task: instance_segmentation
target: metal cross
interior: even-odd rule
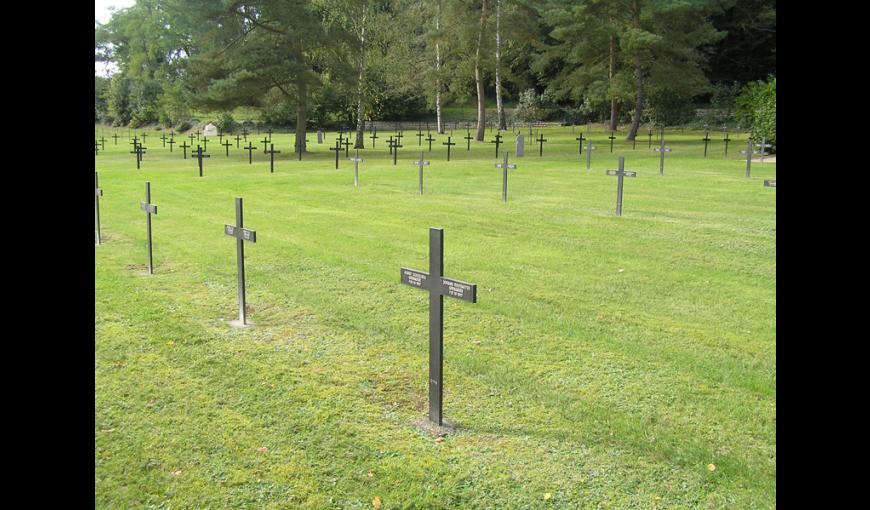
[[[228,136],[228,140],[220,145],[222,145],[225,147],[226,153],[226,157],[228,157],[229,153],[229,148],[231,145],[230,139]]]
[[[199,170],[199,176],[202,177],[203,175],[203,163],[202,159],[204,158],[208,158],[211,156],[203,154],[203,149],[198,144],[197,147],[197,155]]]
[[[98,174],[99,173],[95,172],[95,232],[96,244],[99,245],[101,244],[100,220],[99,211],[99,199],[103,194],[103,190],[99,188],[98,181]]]
[[[430,136],[432,135],[430,134],[427,135],[429,136],[425,139],[429,142],[429,152],[431,152],[432,148],[432,142],[436,140]]]
[[[418,132],[416,136],[418,137],[418,146],[422,146],[422,136],[423,136],[421,128],[418,125]]]
[[[582,148],[583,146],[582,141],[586,139],[583,135],[582,132],[581,135],[579,137],[575,138],[579,143],[579,154],[582,155]]]
[[[340,138],[335,140],[335,147],[328,149],[335,152],[335,168],[338,169],[339,167],[339,151],[341,150],[340,143]]]
[[[393,156],[394,164],[395,166],[397,162],[397,158],[398,148],[404,147],[402,146],[404,145],[399,145],[398,140],[391,140],[391,147]]]
[[[764,180],[764,187],[769,187],[776,188],[776,181],[775,179],[773,180]]]
[[[379,138],[376,133],[376,130],[373,130],[372,134],[369,138],[373,139],[372,140],[372,148],[374,148],[376,139]]]
[[[467,140],[467,150],[470,150],[470,141],[475,138],[474,137],[470,135],[470,131],[467,131],[467,136],[463,138]]]
[[[448,141],[441,144],[447,146],[447,160],[450,161],[451,149],[452,146],[457,144],[451,141],[452,136],[448,136]]]
[[[166,144],[166,142],[167,138],[165,133],[163,133],[161,137],[160,137],[162,141],[162,147],[165,148]]]
[[[489,142],[491,143],[495,143],[496,147],[496,151],[495,156],[498,159],[499,147],[502,142],[501,141],[501,137],[500,132],[497,132],[497,136],[496,134],[495,140]]]
[[[98,139],[96,140],[95,141],[95,156],[97,156],[100,149],[100,143]]]
[[[505,202],[507,201],[507,194],[508,172],[509,169],[516,169],[517,165],[515,164],[509,165],[508,162],[509,153],[507,151],[504,155],[504,160],[502,164],[496,164],[495,167],[503,169],[503,178],[502,197],[502,201]]]
[[[358,164],[363,161],[363,159],[359,157],[359,149],[356,149],[356,156],[353,158],[348,158],[353,161],[354,161],[354,186],[358,188]]]
[[[274,173],[274,156],[276,153],[280,153],[282,151],[275,151],[274,148],[274,144],[270,144],[270,150],[268,151],[264,151],[265,153],[270,154],[270,173]]]
[[[349,137],[342,142],[342,146],[343,144],[345,148],[345,157],[349,157],[349,146],[352,144]]]
[[[617,185],[617,191],[616,214],[617,216],[621,216],[622,209],[623,181],[624,177],[636,177],[636,171],[628,171],[624,170],[624,156],[619,156],[619,170],[607,170],[606,174],[610,176],[618,176]]]
[[[610,140],[610,151],[612,154],[613,150],[613,144],[616,137],[614,136],[613,131],[611,131],[611,135],[608,137]]]
[[[153,261],[151,215],[153,214],[157,214],[157,206],[151,203],[150,182],[146,182],[146,192],[145,201],[140,203],[140,209],[146,212],[147,240],[148,268],[148,273],[153,275]]]
[[[242,198],[235,198],[236,218],[236,225],[225,225],[225,234],[237,238],[237,262],[238,284],[239,319],[242,326],[246,325],[245,279],[244,260],[244,241],[248,241],[256,243],[256,231],[243,228],[243,209]]]
[[[101,150],[105,150],[105,141],[106,141],[105,137],[101,134],[101,138],[99,139],[101,143]]]
[[[242,138],[241,136],[237,134],[237,136],[235,137],[237,148],[238,150],[240,147],[240,142]]]
[[[663,175],[664,160],[666,152],[670,152],[673,150],[670,148],[665,148],[664,143],[663,137],[660,142],[660,147],[656,148],[655,151],[660,153],[660,175]]]
[[[204,135],[202,137],[203,146],[203,150],[206,151],[207,151],[207,137],[208,136]]]
[[[708,135],[709,133],[708,125],[705,124],[705,136],[702,140],[705,142],[704,149],[704,156],[706,159],[707,155],[707,151],[708,145],[709,140],[710,140]]]
[[[247,146],[242,149],[249,151],[249,164],[252,164],[252,151],[258,149],[258,147],[254,146],[249,142]]]
[[[189,136],[191,143],[190,147],[191,145],[191,148],[194,141],[194,139],[198,140],[198,134],[195,136],[192,132]]]
[[[725,136],[723,140],[725,144],[725,156],[727,157],[728,148],[728,144],[731,140],[728,135],[728,131],[727,124],[723,126]]]
[[[547,140],[543,138],[543,134],[541,132],[538,139],[536,139],[540,144],[540,149],[539,156],[542,156],[543,147],[543,143],[547,141]]]
[[[591,167],[591,161],[592,151],[596,149],[592,144],[592,143],[591,139],[587,139],[587,148],[586,163],[586,167],[587,171],[589,171]]]
[[[264,148],[263,151],[266,152],[270,140],[268,137],[264,137],[264,139],[259,143],[263,143],[264,144]]]
[[[747,142],[747,150],[740,150],[739,153],[747,155],[746,164],[746,177],[749,178],[750,176],[751,159],[753,154],[753,148],[752,139],[748,137]]]
[[[180,146],[183,150],[183,154],[185,161],[186,159],[186,149],[192,146],[187,145],[186,142],[185,142],[180,145]]]
[[[173,138],[169,138],[171,139],[167,142],[170,146],[170,151],[172,154],[173,150],[173,145],[177,143],[178,142],[175,142]]]
[[[117,141],[119,137],[118,136],[116,132],[112,137],[115,141],[115,145],[117,145]]]
[[[443,248],[444,241],[443,228],[429,228],[429,273],[407,268],[400,268],[400,283],[429,291],[429,420],[439,426],[443,426],[443,297],[447,296],[476,304],[477,285],[443,276],[444,265]]]
[[[430,162],[424,160],[424,154],[421,150],[421,156],[419,161],[416,161],[413,163],[419,167],[419,190],[420,194],[423,194],[423,166],[429,166]]]

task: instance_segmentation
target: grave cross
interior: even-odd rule
[[[140,202],[140,209],[146,212],[147,242],[148,266],[148,273],[153,275],[153,261],[151,215],[153,214],[157,214],[157,206],[151,203],[150,182],[146,182],[146,191],[145,202]]]
[[[705,136],[702,140],[705,142],[704,147],[704,156],[706,159],[707,155],[708,143],[710,139],[709,138],[708,133],[709,135],[709,130],[708,125],[705,124]]]
[[[651,148],[652,127],[651,123],[648,127],[648,148]]]
[[[356,156],[353,158],[348,158],[353,161],[354,161],[354,186],[358,188],[358,164],[363,161],[363,159],[359,157],[359,149],[356,149]]]
[[[416,136],[418,137],[418,146],[422,146],[422,136],[423,136],[421,128],[418,127],[418,132]]]
[[[725,144],[725,155],[727,158],[728,146],[728,145],[731,139],[729,138],[727,125],[723,127],[725,136],[723,140]]]
[[[660,142],[660,147],[656,148],[655,151],[660,153],[660,175],[663,175],[663,171],[665,155],[666,152],[670,152],[673,150],[670,148],[665,148],[664,143],[663,137]]]
[[[335,151],[335,168],[338,169],[339,167],[339,151],[341,150],[340,143],[340,139],[336,139],[334,148],[331,148],[328,150]]]
[[[342,142],[342,146],[343,144],[345,148],[345,157],[349,157],[349,147],[352,143],[349,137]]]
[[[582,132],[581,135],[579,137],[575,138],[579,143],[579,154],[582,155],[582,149],[583,143],[581,142],[586,139],[583,135]]]
[[[308,142],[307,138],[303,140],[303,139],[300,138],[296,143],[294,149],[298,156],[298,160],[302,162],[302,155],[304,151],[305,146],[305,142]]]
[[[401,140],[404,136],[401,130],[401,128],[396,136],[396,140],[400,143],[401,143]]]
[[[467,140],[467,150],[470,150],[470,141],[475,138],[474,137],[470,135],[470,131],[467,131],[467,136],[463,138]]]
[[[192,146],[187,145],[186,142],[185,142],[180,145],[180,146],[183,150],[183,157],[186,161],[186,149]]]
[[[739,153],[747,155],[746,164],[746,177],[749,178],[750,176],[751,159],[753,154],[753,148],[752,139],[748,137],[747,142],[747,150],[740,150]]]
[[[616,214],[617,216],[621,216],[622,209],[623,181],[624,177],[636,177],[636,171],[628,171],[624,170],[624,156],[619,156],[619,170],[607,170],[606,174],[610,176],[618,176],[617,185],[617,191]]]
[[[229,148],[231,145],[230,139],[228,136],[228,140],[220,145],[222,145],[225,147],[226,153],[226,157],[228,157],[229,153]]]
[[[198,136],[195,136],[192,132],[189,136],[191,143],[190,147],[192,147],[192,145],[194,141],[194,139],[198,140]]]
[[[166,144],[166,142],[167,138],[165,133],[163,133],[161,137],[160,137],[162,141],[162,147],[165,148]]]
[[[198,128],[196,131],[196,141],[199,141],[200,139],[200,131]]]
[[[375,131],[374,129],[370,137],[368,137],[372,139],[372,148],[376,147],[375,146],[376,139],[379,138],[376,133],[376,129]]]
[[[500,132],[497,132],[497,134],[494,141],[490,141],[490,143],[494,143],[496,147],[495,157],[498,158],[499,148],[500,144],[502,143],[501,141],[501,137]]]
[[[206,151],[207,151],[207,141],[208,143],[207,137],[208,136],[204,135],[202,137],[203,146],[203,150]]]
[[[238,150],[240,147],[240,142],[242,138],[241,136],[237,134],[235,138],[237,147]]]
[[[223,145],[222,135],[222,131],[219,127],[219,144]]]
[[[141,168],[140,167],[140,163],[143,159],[144,151],[148,148],[143,147],[142,144],[134,144],[134,150],[130,152],[136,155],[136,159],[137,169]]]
[[[611,135],[607,138],[610,139],[610,153],[614,152],[613,151],[613,144],[616,137],[614,136],[613,131],[611,131]]]
[[[392,140],[391,143],[392,152],[393,156],[394,164],[395,166],[397,162],[397,158],[398,148],[400,148],[404,146],[400,144],[399,144],[398,140]]]
[[[449,278],[443,276],[444,263],[443,250],[444,237],[442,228],[429,228],[429,273],[401,267],[400,283],[429,291],[429,420],[439,426],[443,426],[443,297],[448,296],[476,304],[477,286],[473,284]]]
[[[100,149],[100,144],[99,140],[95,140],[95,146],[94,144],[95,150],[95,156],[97,156]]]
[[[202,177],[203,175],[203,158],[210,158],[210,155],[207,155],[203,154],[203,148],[198,145],[197,146],[197,155],[199,171],[199,176]]]
[[[116,132],[113,136],[113,137],[115,141],[115,145],[117,145],[117,139],[119,138]]]
[[[760,155],[760,163],[762,163],[763,165],[764,160],[764,156],[769,154],[765,152],[765,148],[771,147],[771,144],[766,144],[766,138],[763,138],[761,144],[755,144],[758,149],[759,149],[757,153]]]
[[[268,139],[271,144],[271,137],[273,132],[271,128],[271,126],[267,132],[268,134]]]
[[[274,173],[274,156],[276,153],[280,153],[282,151],[275,151],[274,148],[274,144],[270,144],[270,150],[268,151],[264,151],[265,153],[270,154],[270,173]]]
[[[394,140],[392,134],[387,141],[390,155],[392,155],[393,149],[393,144]]]
[[[764,187],[769,187],[776,188],[776,181],[775,179],[773,180],[764,180]]]
[[[173,150],[173,145],[177,143],[177,141],[176,143],[172,137],[167,143],[170,145],[170,151],[172,154]]]
[[[427,138],[426,139],[429,143],[429,152],[431,152],[432,148],[432,143],[435,139],[431,137],[431,133],[429,133]]]
[[[101,245],[100,221],[99,212],[99,199],[103,194],[103,190],[99,188],[98,181],[98,174],[99,173],[95,172],[95,232],[96,244]]]
[[[592,143],[591,139],[587,139],[587,148],[586,163],[586,167],[587,171],[589,171],[591,167],[591,161],[592,151],[596,149],[592,144]]]
[[[242,197],[235,198],[236,220],[236,226],[225,224],[225,234],[237,238],[237,263],[238,285],[239,321],[241,326],[247,325],[246,318],[244,252],[244,241],[248,241],[256,243],[256,231],[243,228],[243,210]]]
[[[268,145],[270,141],[269,138],[265,137],[264,138],[260,143],[263,143],[264,145],[263,151],[266,152]]]
[[[105,137],[101,135],[101,138],[99,139],[101,143],[101,149],[104,150],[105,150],[105,141],[106,141]]]
[[[509,165],[508,162],[509,153],[507,151],[504,155],[504,160],[502,164],[496,164],[495,167],[503,170],[503,178],[502,197],[502,201],[506,203],[507,199],[508,171],[508,170],[517,168],[516,164]]]
[[[424,160],[424,154],[421,150],[421,156],[419,161],[415,161],[414,164],[418,166],[419,170],[419,190],[420,194],[423,194],[423,166],[429,166],[430,162]]]
[[[143,145],[146,141],[147,133],[145,132],[143,132],[142,135],[141,134]]]
[[[536,141],[538,141],[540,145],[540,149],[539,156],[542,156],[543,147],[543,143],[547,141],[547,140],[543,138],[543,134],[541,133]]]
[[[451,141],[452,136],[448,136],[448,141],[442,144],[447,146],[447,160],[450,161],[451,149],[452,146],[457,144]]]
[[[249,154],[249,165],[252,164],[252,151],[258,148],[258,147],[253,146],[249,141],[248,146],[247,146],[242,149],[247,150],[248,150]]]

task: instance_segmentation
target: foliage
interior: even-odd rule
[[[233,116],[228,112],[221,112],[218,116],[217,120],[214,123],[217,128],[223,133],[231,133],[234,127],[235,123]]]
[[[95,76],[95,122],[99,121],[107,123],[111,123],[112,119],[109,115],[108,104],[108,97],[111,85],[111,80],[107,78],[99,76]]]
[[[766,82],[759,81],[748,84],[736,100],[736,116],[741,123],[750,127],[753,139],[760,143],[762,137],[773,145],[775,151],[776,139],[776,77],[771,74]]]
[[[696,110],[694,103],[692,101],[692,95],[681,93],[669,88],[658,88],[651,92],[648,99],[641,122],[652,122],[657,125],[663,124],[667,126],[680,125],[691,121],[695,118]]]

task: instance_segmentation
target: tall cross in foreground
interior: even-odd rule
[[[254,146],[249,142],[247,146],[242,149],[249,151],[249,165],[252,164],[252,151],[258,149],[258,147]]]
[[[354,161],[354,186],[358,188],[358,164],[363,161],[363,159],[359,157],[359,149],[356,149],[356,154],[354,158],[350,158],[350,160]]]
[[[419,192],[422,196],[423,192],[423,166],[429,166],[430,162],[424,160],[424,154],[421,150],[421,156],[419,161],[415,161],[414,163],[419,169]]]
[[[664,143],[663,137],[660,142],[660,147],[656,148],[655,151],[660,153],[660,175],[663,175],[663,171],[665,155],[666,152],[670,152],[673,150],[670,148],[665,148]]]
[[[505,202],[507,201],[508,171],[510,169],[516,169],[517,165],[515,164],[509,165],[508,162],[509,153],[507,151],[504,155],[504,160],[502,164],[496,164],[495,167],[503,169],[503,178],[502,197],[502,201]]]
[[[619,156],[619,170],[607,170],[606,174],[610,176],[618,176],[617,185],[617,191],[616,214],[617,216],[621,216],[622,208],[623,184],[624,177],[636,177],[636,172],[624,170],[624,156]]]
[[[270,150],[268,151],[264,151],[265,153],[270,154],[270,173],[274,173],[274,156],[276,153],[280,153],[282,151],[275,151],[274,148],[274,144],[270,144]]]
[[[236,220],[236,226],[225,224],[225,234],[237,238],[237,265],[238,287],[239,316],[239,320],[241,327],[247,325],[246,319],[245,282],[244,255],[244,241],[256,243],[256,231],[243,228],[243,209],[242,198],[235,198]]]
[[[95,234],[96,244],[101,245],[100,221],[99,210],[99,199],[103,194],[103,190],[99,188],[98,181],[98,174],[99,173],[95,172]]]
[[[147,243],[148,265],[148,273],[153,275],[153,262],[152,239],[151,214],[157,214],[157,206],[152,204],[151,205],[150,182],[146,182],[146,192],[145,201],[140,203],[140,209],[146,212]]]
[[[443,426],[443,297],[448,296],[476,304],[476,285],[443,276],[444,264],[443,249],[444,237],[442,228],[429,228],[429,273],[407,268],[400,268],[400,283],[425,290],[429,292],[429,410],[428,417],[431,422],[439,426]]]
[[[575,138],[579,143],[579,154],[582,155],[582,152],[583,142],[586,138],[585,139],[583,135],[581,132],[580,136]]]
[[[210,155],[207,155],[203,154],[203,149],[198,144],[197,147],[197,155],[199,171],[199,176],[202,177],[203,175],[203,158],[210,158]]]

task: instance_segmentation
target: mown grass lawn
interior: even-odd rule
[[[525,158],[514,158],[514,134],[507,135],[512,164],[506,204],[501,202],[501,171],[495,168],[494,143],[473,143],[470,153],[457,130],[452,162],[447,163],[443,136],[426,153],[425,194],[417,194],[417,138],[408,130],[395,167],[383,139],[361,152],[360,187],[353,187],[353,164],[343,159],[335,171],[331,132],[321,146],[312,132],[303,162],[294,159],[292,134],[272,136],[279,155],[273,175],[266,155],[231,148],[229,158],[213,139],[201,179],[195,161],[163,148],[157,132],[149,132],[142,169],[137,171],[124,128],[117,147],[105,128],[106,148],[94,160],[104,194],[100,203],[103,245],[95,247],[95,495],[97,508],[462,508],[774,508],[776,504],[776,190],[761,183],[775,177],[776,163],[752,164],[752,178],[745,178],[745,135],[734,135],[726,160],[719,132],[703,159],[702,132],[668,133],[664,176],[643,135],[635,150],[620,136],[611,155],[606,133],[595,131],[592,170],[587,172],[570,128],[545,129],[544,158],[527,135]],[[444,413],[460,430],[441,439],[414,426],[427,410],[428,321],[427,293],[399,284],[400,266],[428,270],[428,227],[445,229],[445,275],[478,284],[478,304],[444,299]],[[237,316],[235,241],[223,233],[223,224],[234,223],[234,199],[244,197],[245,226],[257,231],[257,243],[246,245],[250,329],[228,326]],[[145,218],[139,207],[147,180],[152,187],[155,275],[146,275]],[[614,216],[616,179],[605,175],[621,153],[638,177],[626,179],[622,218]]]

